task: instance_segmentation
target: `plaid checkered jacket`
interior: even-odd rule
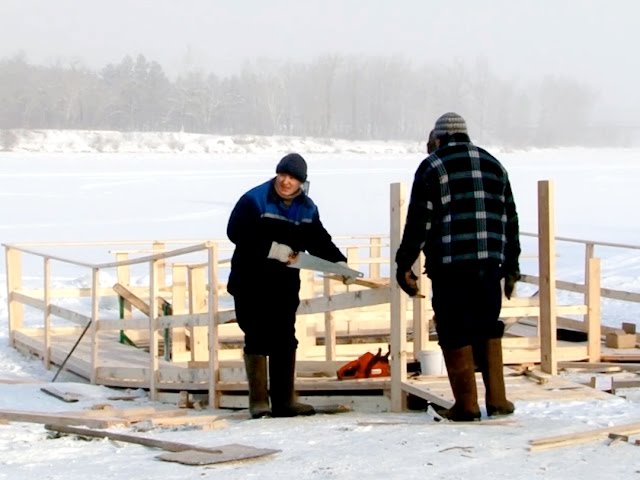
[[[468,142],[458,142],[454,141],[437,150],[424,160],[418,168],[415,175],[402,242],[396,256],[399,269],[408,270],[418,257],[420,249],[425,252],[427,273],[432,273],[438,266],[466,261],[493,260],[501,264],[503,273],[520,273],[518,260],[520,253],[518,217],[507,173],[501,163],[486,151]]]

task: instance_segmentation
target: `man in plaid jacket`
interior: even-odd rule
[[[418,294],[416,279],[411,267],[422,249],[425,255],[425,272],[432,281],[432,305],[434,310],[439,343],[442,348],[455,401],[454,406],[440,413],[455,422],[480,419],[475,378],[475,366],[481,370],[486,389],[486,407],[488,416],[512,414],[515,406],[505,398],[501,339],[504,333],[504,324],[499,319],[502,300],[501,281],[504,277],[504,294],[509,299],[519,276],[519,260],[520,251],[518,217],[507,172],[501,163],[485,150],[474,145],[470,140],[465,121],[460,115],[450,112],[441,116],[434,126],[435,150],[418,167],[414,179],[403,238],[396,255],[398,284],[409,296]]]

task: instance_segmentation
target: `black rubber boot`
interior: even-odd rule
[[[310,405],[302,403],[296,401],[296,397],[294,389],[296,354],[294,349],[292,352],[285,352],[270,355],[269,360],[270,391],[273,417],[292,417],[302,415],[311,415],[315,414],[314,408]]]
[[[487,412],[488,416],[508,415],[514,413],[515,409],[515,405],[506,398],[506,391],[504,379],[503,368],[502,343],[500,338],[494,338],[486,341],[481,347],[484,352],[484,361],[482,365],[482,372],[486,393],[485,397]]]
[[[249,354],[245,354],[244,357],[249,389],[249,409],[252,418],[262,418],[271,416],[271,410],[269,404],[269,399],[267,385],[267,357],[263,355]]]
[[[449,350],[443,350],[447,371],[455,402],[451,408],[438,411],[441,416],[452,421],[471,421],[478,420],[481,416],[478,403],[473,352],[472,346],[466,346],[457,349]]]

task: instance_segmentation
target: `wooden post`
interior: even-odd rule
[[[316,341],[315,336],[315,328],[308,327],[323,316],[319,315],[302,315],[296,317],[296,335],[299,342],[297,352],[297,358],[302,359],[306,358],[310,348],[315,345]],[[315,272],[308,270],[300,270],[300,277],[301,281],[300,296],[301,299],[310,299],[315,297]],[[312,330],[312,335],[309,334]]]
[[[157,261],[157,279],[158,293],[166,284],[166,261],[163,259]],[[163,252],[166,250],[166,246],[164,242],[155,241],[152,245],[152,250],[154,254]]]
[[[379,260],[381,257],[381,237],[371,237],[370,241],[369,254],[371,262],[370,264],[369,273],[370,278],[375,279],[380,279],[380,265]]]
[[[99,354],[98,329],[99,313],[99,302],[100,298],[99,293],[99,278],[100,270],[97,268],[92,268],[92,288],[91,293],[92,297],[91,318],[91,343],[90,347],[91,357],[91,366],[90,381],[93,385],[97,383],[97,377]]]
[[[351,269],[352,268],[358,270],[360,265],[359,248],[356,246],[346,247],[347,257],[347,262]]]
[[[585,305],[588,305],[588,288],[590,261],[594,256],[595,244],[588,241],[585,245],[585,257],[584,280],[585,284],[584,301]],[[585,329],[588,329],[588,313],[583,316],[583,320],[585,323]]]
[[[586,278],[586,291],[587,319],[588,345],[588,350],[589,362],[600,362],[601,358],[601,316],[600,303],[601,299],[600,292],[600,278],[601,274],[600,259],[594,258],[590,258],[587,265]]]
[[[189,313],[203,313],[205,306],[205,271],[203,267],[188,268],[189,286]],[[204,361],[208,360],[208,347],[206,344],[206,339],[207,327],[199,326],[191,327],[191,361]]]
[[[218,326],[219,322],[218,261],[217,245],[213,243],[208,246],[208,317],[209,340],[208,342],[209,368],[209,408],[219,408],[220,404],[220,397],[217,390],[217,384],[219,377],[219,362],[218,358],[219,344]]]
[[[49,257],[44,257],[44,291],[43,295],[44,311],[44,345],[43,360],[44,366],[48,371],[50,367],[51,346],[50,316],[50,286],[51,282],[50,261]]]
[[[116,267],[116,271],[118,283],[126,287],[130,287],[130,270],[129,265],[120,265]],[[130,302],[124,301],[123,315],[123,319],[127,320],[132,318],[132,310]],[[116,252],[116,261],[121,262],[125,261],[129,259],[129,254],[126,252]]]
[[[336,330],[333,312],[328,310],[324,315],[325,337],[325,360],[330,361],[334,361],[336,358]],[[331,296],[333,292],[333,283],[328,277],[324,277],[323,282],[323,288],[324,296],[327,297]]]
[[[173,314],[182,314],[187,313],[186,298],[187,265],[178,265],[174,264],[172,267],[172,281],[171,285],[172,291],[172,308]],[[171,329],[171,357],[173,361],[180,361],[186,359],[180,358],[187,352],[186,337],[186,329],[183,327],[176,327]]]
[[[15,331],[23,327],[24,319],[24,305],[13,299],[13,292],[22,288],[22,252],[11,248],[5,246],[7,279],[8,320],[9,328],[9,337],[10,343],[15,349]]]
[[[158,391],[157,384],[159,360],[158,361],[159,349],[159,333],[157,328],[159,313],[158,302],[154,300],[158,297],[158,260],[151,260],[149,263],[149,276],[150,280],[149,289],[149,355],[150,359],[149,370],[149,389],[150,399],[154,401],[158,400]]]
[[[550,181],[538,181],[538,215],[539,243],[540,313],[539,326],[541,357],[541,370],[552,375],[557,374],[556,293],[555,251],[554,204],[554,193],[553,186]]]
[[[430,283],[429,279],[422,273],[424,270],[424,256],[420,254],[414,265],[414,271],[418,277],[418,284],[420,291],[426,298],[413,298],[413,356],[416,361],[418,358],[418,353],[425,348],[428,338],[428,330],[429,320],[426,314],[427,298],[429,297]]]
[[[405,207],[406,190],[404,184],[395,183],[390,186],[390,292],[390,307],[391,329],[390,335],[391,345],[390,363],[391,371],[391,398],[390,407],[392,412],[400,412],[405,410],[406,398],[402,390],[402,382],[406,381],[407,376],[406,365],[407,358],[406,345],[406,296],[395,281],[396,271],[395,254],[400,244],[405,218]]]

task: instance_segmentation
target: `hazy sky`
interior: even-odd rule
[[[171,74],[184,70],[188,58],[207,69],[222,74],[237,70],[245,59],[263,56],[304,60],[326,53],[376,55],[400,54],[417,64],[448,65],[457,60],[471,66],[479,58],[486,59],[494,72],[505,79],[522,80],[556,74],[583,80],[599,94],[603,117],[640,125],[640,62],[637,50],[640,45],[640,3],[636,0],[458,0],[449,2],[428,0],[183,0],[0,0],[0,58],[23,52],[31,63],[51,63],[78,59],[93,68],[120,61],[124,55],[143,53],[149,60],[158,60]]]

